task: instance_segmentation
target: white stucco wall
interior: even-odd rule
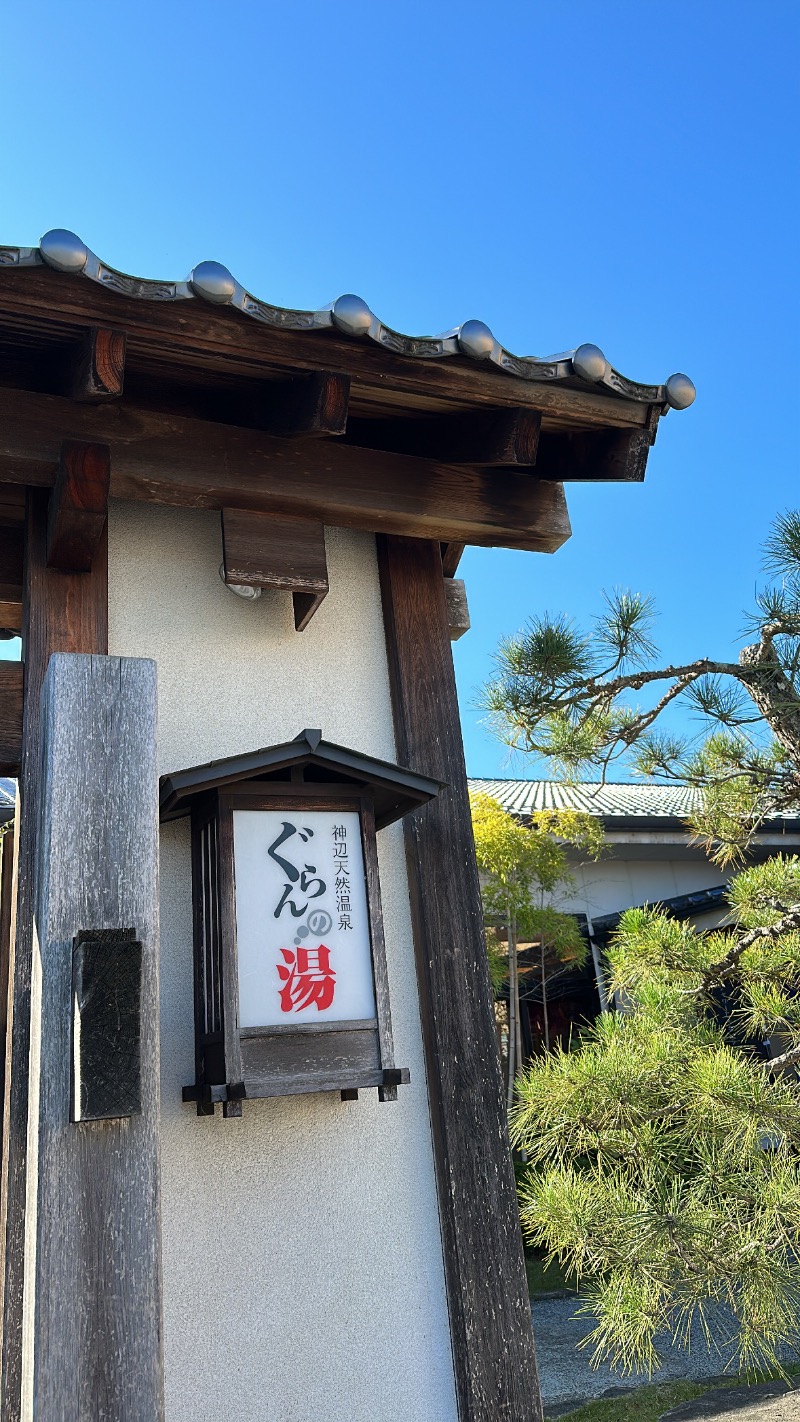
[[[162,1172],[167,1422],[406,1422],[455,1422],[454,1388],[401,826],[378,835],[396,1059],[411,1070],[411,1086],[400,1088],[398,1103],[378,1104],[374,1090],[346,1105],[334,1094],[246,1102],[242,1120],[202,1119],[180,1101],[181,1087],[194,1079],[189,828],[181,821],[162,830],[161,936]],[[266,593],[254,604],[237,599],[221,584],[219,515],[115,502],[110,512],[110,653],[155,658],[158,667],[160,770],[172,770],[292,738],[306,726],[321,727],[325,738],[389,760],[396,758],[373,537],[348,531],[327,530],[331,592],[304,634],[294,633],[289,594]]]

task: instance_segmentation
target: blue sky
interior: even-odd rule
[[[471,774],[530,773],[487,734],[472,704],[499,638],[545,608],[588,619],[603,587],[626,586],[655,594],[660,610],[658,637],[668,656],[730,655],[759,575],[758,545],[774,513],[797,502],[796,408],[798,344],[796,83],[800,10],[794,0],[755,5],[735,0],[631,0],[506,3],[250,3],[111,6],[83,0],[69,6],[41,0],[35,11],[11,6],[5,18],[0,241],[33,245],[50,226],[72,227],[108,262],[141,275],[175,277],[206,257],[221,260],[255,293],[278,304],[314,307],[354,290],[392,327],[430,335],[477,316],[515,353],[545,355],[593,340],[623,373],[651,382],[685,369],[699,388],[695,407],[663,420],[644,486],[567,487],[574,537],[555,557],[469,549],[463,561],[474,628],[454,649]]]

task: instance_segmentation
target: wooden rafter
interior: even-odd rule
[[[68,391],[73,399],[92,403],[121,397],[123,391],[126,339],[125,331],[107,327],[90,327],[85,331],[75,352],[68,359]]]

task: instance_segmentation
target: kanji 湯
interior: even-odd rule
[[[305,1008],[315,1004],[319,1012],[333,1005],[336,979],[334,970],[330,967],[330,951],[324,944],[316,948],[297,947],[296,952],[286,949],[280,949],[284,963],[277,965],[278,974],[284,984],[279,993],[282,1013],[299,1012]]]

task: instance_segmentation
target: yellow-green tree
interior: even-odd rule
[[[545,1041],[549,1049],[545,960],[549,948],[564,962],[582,967],[586,957],[586,945],[574,917],[557,909],[556,896],[574,884],[566,848],[572,847],[592,858],[597,858],[603,849],[603,829],[597,818],[575,811],[537,811],[529,825],[504,810],[494,798],[484,793],[472,793],[471,804],[477,861],[483,880],[482,895],[486,917],[504,922],[508,936],[508,982],[509,986],[507,1094],[509,1109],[513,1103],[515,1077],[520,1061],[520,1024],[517,946],[521,935],[540,942]]]

